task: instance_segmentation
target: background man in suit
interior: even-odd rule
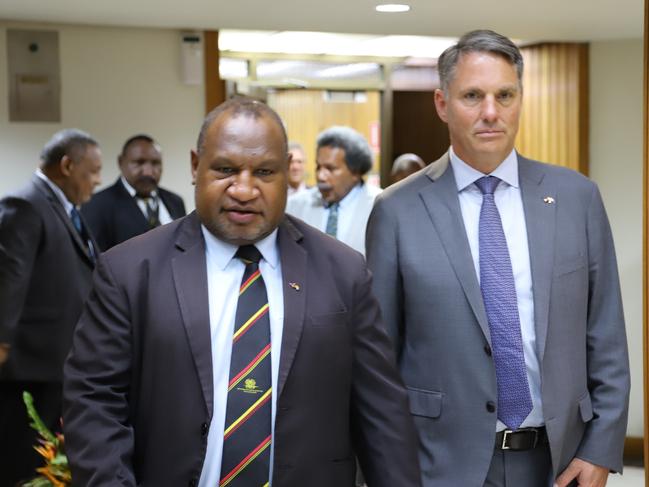
[[[356,451],[372,487],[420,486],[415,430],[407,408],[407,395],[398,377],[387,335],[381,326],[378,305],[371,293],[371,280],[361,255],[300,221],[284,215],[289,160],[286,135],[278,115],[262,103],[237,98],[218,107],[205,119],[192,160],[192,172],[196,189],[196,212],[102,254],[87,308],[78,325],[65,370],[64,426],[74,485],[237,486],[266,486],[271,478],[273,487],[315,487],[352,486]],[[251,310],[248,305],[251,298],[262,298]]]
[[[425,167],[424,161],[417,155],[413,153],[407,153],[401,155],[394,160],[391,171],[390,180],[391,185],[398,182]]]
[[[291,196],[308,188],[307,187],[305,181],[306,156],[302,145],[296,142],[290,142],[288,147],[291,158],[288,175],[288,195]]]
[[[380,189],[371,187],[364,183],[363,176],[372,168],[372,153],[367,141],[360,133],[348,127],[334,126],[322,132],[317,139],[316,170],[317,186],[290,198],[287,207],[287,213],[296,216],[311,225],[333,236],[361,253],[365,252],[365,231],[368,219],[375,197],[380,193]]]
[[[608,220],[596,185],[576,172],[526,159],[513,150],[520,117],[523,61],[519,51],[509,39],[490,31],[473,31],[443,53],[438,63],[442,88],[435,93],[436,110],[449,127],[451,142],[450,152],[417,175],[388,188],[378,199],[368,225],[368,263],[375,276],[374,288],[399,357],[399,366],[410,395],[410,407],[419,431],[422,474],[425,486],[548,486],[555,480],[562,487],[576,480],[580,486],[605,486],[609,470],[621,472],[629,392],[628,358],[616,260]]]
[[[39,455],[33,450],[37,435],[30,427],[21,395],[24,390],[32,393],[37,408],[47,426],[60,432],[62,377],[63,362],[69,350],[73,331],[90,288],[96,247],[77,211],[77,206],[89,199],[95,186],[100,183],[101,155],[97,142],[89,135],[78,130],[65,130],[55,134],[42,150],[40,167],[24,188],[0,200],[0,439],[0,486],[12,486],[19,480],[35,476],[35,468],[42,465]]]
[[[82,212],[102,252],[128,239],[185,215],[184,203],[180,196],[158,186],[162,172],[162,157],[159,145],[148,135],[139,134],[127,139],[118,160],[121,176],[114,184],[94,195],[90,201],[82,207]]]

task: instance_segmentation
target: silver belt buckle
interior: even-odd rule
[[[501,445],[501,449],[504,450],[509,450],[510,448],[511,447],[507,445],[507,439],[510,434],[513,433],[513,430],[505,429],[507,430],[503,430],[503,436]]]

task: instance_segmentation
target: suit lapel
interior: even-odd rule
[[[448,153],[427,168],[427,174],[432,182],[420,191],[420,195],[440,239],[449,260],[462,287],[473,312],[486,338],[490,342],[490,333],[479,284],[476,276],[469,244],[464,225],[457,192],[457,185],[449,162]]]
[[[298,243],[303,236],[286,217],[279,227],[278,240],[282,270],[284,305],[284,324],[278,378],[278,391],[276,397],[280,397],[287,378],[293,363],[300,339],[305,318],[306,294],[308,256],[306,250]]]
[[[79,234],[72,223],[70,216],[67,214],[63,205],[59,199],[46,182],[41,179],[37,176],[33,176],[32,181],[36,186],[45,196],[54,212],[66,228],[72,239],[75,245],[84,257],[88,264],[92,267],[94,267],[94,261],[89,252],[88,246],[82,240]],[[99,249],[93,239],[91,239],[95,249]],[[88,228],[84,221],[84,225]]]
[[[120,219],[120,225],[128,225],[129,229],[129,234],[139,235],[149,230],[149,228],[147,220],[134,197],[130,194],[122,182],[120,177],[115,185],[118,197],[116,203],[118,202],[120,207],[119,211],[123,212],[125,217]]]
[[[533,290],[535,327],[539,361],[543,359],[547,335],[550,293],[555,245],[557,195],[555,188],[550,187],[541,164],[526,159],[519,155],[519,178],[526,222]]]
[[[208,290],[204,240],[201,234],[199,220],[194,212],[183,221],[176,244],[180,252],[172,260],[172,273],[180,310],[195,364],[208,412],[211,418],[213,411],[213,381]]]

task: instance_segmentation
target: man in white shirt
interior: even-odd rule
[[[335,126],[322,132],[317,139],[316,168],[317,186],[289,198],[286,212],[303,220],[307,223],[334,237],[358,251],[364,254],[365,248],[365,228],[375,198],[380,192],[380,188],[371,187],[366,184],[363,178],[372,168],[372,153],[368,143],[361,134],[349,127]]]
[[[371,294],[371,279],[361,255],[284,212],[289,160],[285,130],[279,116],[266,105],[247,99],[233,99],[214,109],[204,121],[192,159],[192,174],[196,189],[196,212],[112,249],[102,255],[86,311],[78,325],[65,370],[64,417],[66,445],[74,486],[124,485],[227,487],[324,487],[352,485],[357,454],[371,487],[418,487],[420,483],[414,426],[407,410],[407,396],[398,377],[390,344],[381,323],[378,304]]]
[[[288,175],[288,196],[292,196],[307,189],[307,186],[305,181],[306,173],[306,157],[302,145],[296,142],[289,142],[289,153],[291,154],[291,158]]]
[[[95,194],[89,202],[82,207],[82,212],[101,250],[104,251],[126,240],[185,215],[184,202],[180,196],[159,186],[163,168],[161,148],[155,140],[146,134],[138,134],[129,138],[124,144],[118,160],[121,175],[113,185]]]

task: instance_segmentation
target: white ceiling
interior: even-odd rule
[[[172,2],[164,0],[0,0],[0,19],[44,22],[193,29],[236,29],[291,30],[352,33],[418,35],[455,37],[475,28],[490,28],[513,38],[531,41],[549,40],[576,41],[633,38],[642,38],[643,18],[643,0],[410,0],[411,12],[396,14],[381,14],[374,11],[374,6],[382,2],[369,0],[187,0]]]

